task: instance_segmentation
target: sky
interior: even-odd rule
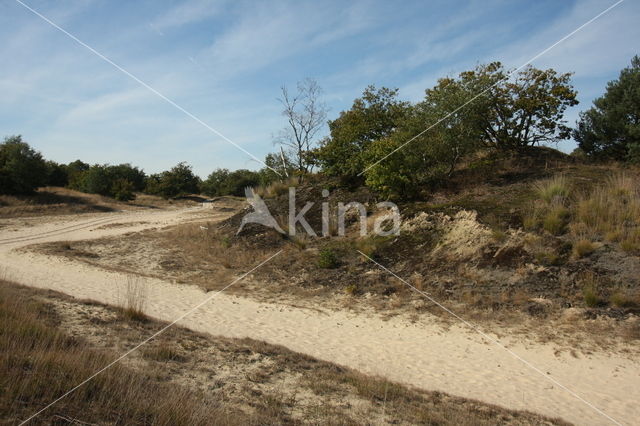
[[[299,1],[151,0],[129,1],[101,0],[19,0],[122,68],[114,66],[14,0],[0,0],[0,137],[19,134],[48,159],[66,163],[79,158],[88,163],[132,163],[153,174],[186,160],[202,178],[218,167],[258,169],[262,164],[229,142],[229,140],[260,160],[275,149],[274,136],[286,125],[278,98],[282,85],[293,89],[298,81],[313,77],[323,89],[323,100],[329,108],[328,119],[333,119],[370,85],[399,88],[401,98],[417,102],[439,79],[497,59],[510,69],[519,67],[534,58],[532,66],[572,73],[580,104],[568,110],[565,118],[573,125],[580,111],[585,110],[640,50],[640,1],[626,0],[567,39],[543,52],[617,1],[611,0],[356,1]],[[557,148],[569,152],[576,146],[572,140],[559,143]]]

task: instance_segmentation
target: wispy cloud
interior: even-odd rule
[[[221,10],[225,2],[224,0],[188,0],[163,12],[157,16],[149,23],[150,27],[162,34],[166,30],[184,25],[203,21],[217,15]]]

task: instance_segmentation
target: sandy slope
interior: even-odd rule
[[[293,350],[423,388],[469,397],[515,409],[525,409],[582,424],[608,424],[612,422],[584,403],[525,366],[506,351],[486,341],[480,336],[461,327],[444,328],[428,319],[412,324],[398,317],[387,321],[375,316],[296,308],[285,305],[261,303],[223,293],[179,323],[195,330],[232,337],[248,337],[284,345]],[[176,223],[200,217],[216,218],[213,210],[186,209],[170,211],[85,215],[80,219],[58,218],[34,223],[28,227],[9,225],[0,229],[0,271],[10,279],[32,286],[53,289],[81,298],[88,298],[112,304],[121,304],[127,276],[58,258],[19,252],[12,249],[46,241],[90,239]],[[553,346],[501,339],[509,348],[623,424],[635,424],[640,416],[640,360],[631,360],[621,355],[598,353],[576,359],[566,354],[555,356]],[[155,279],[144,279],[149,294],[145,311],[153,317],[171,321],[209,296],[197,287],[173,284]],[[99,228],[108,223],[130,223],[132,226]]]

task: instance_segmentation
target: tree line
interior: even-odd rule
[[[592,107],[581,113],[575,128],[569,127],[564,117],[566,109],[578,104],[577,93],[571,84],[571,73],[561,74],[552,69],[541,70],[531,66],[517,72],[506,69],[498,62],[482,65],[454,76],[439,79],[435,86],[426,90],[423,100],[413,103],[399,99],[397,89],[368,86],[347,111],[341,111],[335,119],[326,121],[327,109],[321,100],[322,90],[314,80],[309,79],[299,82],[294,93],[282,86],[280,100],[286,125],[273,141],[281,148],[265,157],[265,167],[257,171],[216,169],[204,181],[196,176],[188,164],[181,163],[162,173],[147,175],[140,169],[127,163],[118,165],[90,165],[79,160],[65,165],[46,160],[18,136],[7,137],[0,146],[0,193],[16,194],[27,193],[41,186],[65,186],[82,191],[110,196],[120,200],[131,200],[136,192],[144,192],[169,198],[191,193],[203,193],[207,195],[242,195],[245,187],[262,186],[294,176],[301,179],[315,170],[349,184],[362,184],[387,197],[411,198],[447,180],[461,162],[482,151],[517,154],[535,146],[547,145],[573,137],[579,145],[574,154],[594,160],[640,162],[640,58],[635,56],[617,79],[609,82],[603,95],[595,100]],[[324,138],[318,137],[326,122],[330,133]]]

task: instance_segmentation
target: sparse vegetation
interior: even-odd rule
[[[589,307],[596,307],[600,305],[603,301],[601,297],[600,290],[600,282],[598,278],[593,272],[588,272],[582,275],[580,282],[582,286],[582,291],[585,305]]]
[[[581,239],[573,244],[573,253],[577,258],[581,258],[589,255],[594,252],[596,247],[594,243],[589,240],[585,239]]]
[[[560,174],[548,179],[540,181],[533,185],[537,197],[549,205],[555,203],[562,203],[569,195],[570,191],[568,179],[564,175]]]
[[[339,261],[338,256],[335,250],[330,248],[325,248],[320,251],[318,257],[318,265],[320,268],[329,269],[337,268],[339,265]]]
[[[126,317],[132,320],[139,321],[145,321],[147,318],[144,312],[144,310],[147,298],[148,290],[144,282],[138,277],[133,275],[129,275],[124,286],[124,299],[122,309],[123,312]]]
[[[434,392],[421,391],[292,352],[284,348],[248,339],[215,338],[176,327],[162,334],[54,405],[34,419],[35,424],[88,423],[191,425],[281,424],[358,424],[391,418],[403,424],[427,423],[472,425],[507,424],[565,424],[561,421],[523,412],[511,411],[487,404]],[[0,417],[12,423],[20,422],[112,361],[118,352],[165,325],[154,321],[139,323],[119,316],[111,309],[97,304],[83,305],[73,299],[2,282],[0,288],[0,318],[4,321],[0,339],[0,382],[3,392],[0,402]],[[77,324],[72,338],[58,327],[66,323]],[[345,398],[357,398],[358,411],[344,404]],[[301,391],[307,395],[302,403],[297,396]]]

